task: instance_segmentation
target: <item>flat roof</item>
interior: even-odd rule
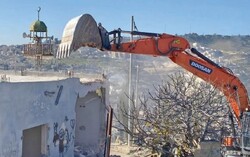
[[[22,72],[18,71],[4,70],[0,70],[0,82],[33,82],[52,81],[61,80],[69,78],[79,78],[81,83],[82,81],[83,83],[88,82],[97,82],[104,81],[104,80],[101,74],[89,74],[79,73],[67,72],[49,72],[31,71],[24,71]]]

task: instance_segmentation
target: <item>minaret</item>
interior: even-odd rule
[[[42,61],[42,56],[53,56],[53,45],[51,41],[53,40],[53,36],[49,37],[48,34],[48,32],[46,24],[42,21],[40,19],[40,15],[41,7],[38,7],[37,12],[37,20],[32,23],[30,27],[30,32],[28,35],[25,33],[23,33],[23,37],[26,38],[30,38],[31,42],[32,43],[26,44],[24,44],[24,47],[23,52],[25,56],[35,56],[37,62],[37,66],[40,66]]]

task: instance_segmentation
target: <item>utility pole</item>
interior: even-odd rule
[[[137,108],[138,104],[138,90],[139,76],[139,65],[136,65],[136,78],[135,91],[135,101],[134,99],[135,103],[135,108]]]
[[[130,64],[129,69],[129,82],[128,80],[129,86],[128,93],[129,97],[128,104],[128,126],[129,130],[133,131],[132,130],[131,119],[130,120],[131,115],[130,117],[131,113],[131,99],[130,101],[131,96],[131,92],[132,76],[132,54],[128,54],[130,55],[130,59],[129,64]],[[132,15],[131,22],[131,32],[134,31],[134,18]],[[128,134],[128,146],[131,146],[132,144],[132,139],[130,134]],[[130,40],[131,41],[133,41],[133,36],[131,33]]]

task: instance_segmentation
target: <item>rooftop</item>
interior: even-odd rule
[[[72,73],[72,71],[64,72],[66,71],[60,72],[48,72],[30,71],[23,71],[25,72],[6,70],[0,70],[0,83],[3,82],[34,82],[53,81],[62,80],[68,78],[79,78],[81,83],[96,82],[103,82],[104,80],[101,75],[95,74],[90,74],[76,73]]]

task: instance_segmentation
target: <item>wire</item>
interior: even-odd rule
[[[133,22],[134,28],[134,30],[138,31],[139,33],[139,31],[135,23],[135,21]],[[143,38],[141,36],[141,35],[139,35],[139,39]]]
[[[134,28],[137,32],[138,30],[138,29],[135,23],[135,20],[134,23]]]

